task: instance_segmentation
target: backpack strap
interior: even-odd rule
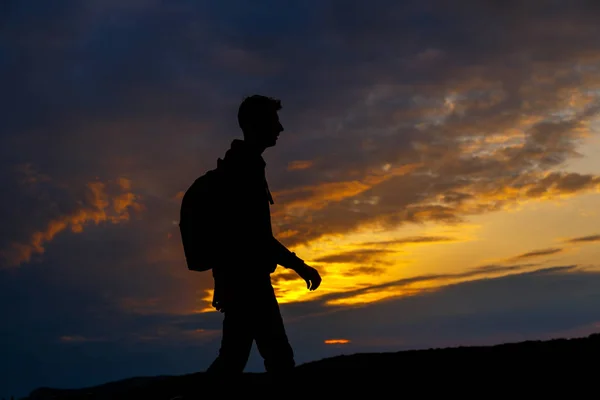
[[[274,201],[271,192],[270,192],[268,184],[266,178],[265,179],[265,187],[269,201],[269,202],[272,206],[274,203]]]

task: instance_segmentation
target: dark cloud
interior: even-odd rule
[[[3,210],[5,223],[0,236],[1,243],[0,254],[1,267],[13,267],[30,261],[35,257],[44,253],[46,244],[54,239],[56,235],[68,230],[79,234],[87,225],[104,223],[115,224],[128,221],[132,215],[142,212],[144,207],[137,196],[131,192],[131,182],[123,177],[110,182],[93,181],[79,187],[70,187],[32,170],[28,164],[20,169],[21,176],[9,176],[0,182],[7,186],[9,207]],[[20,198],[14,195],[20,190]]]
[[[443,236],[416,236],[414,237],[407,237],[398,239],[382,241],[368,242],[360,243],[364,246],[375,245],[394,245],[415,244],[428,243],[451,242],[457,240],[451,237]]]
[[[351,298],[370,293],[374,293],[390,289],[398,289],[407,288],[414,284],[427,282],[436,283],[440,286],[444,282],[448,282],[460,280],[467,278],[480,278],[493,273],[505,273],[523,270],[530,268],[530,263],[518,266],[514,266],[508,265],[503,267],[497,266],[493,269],[477,268],[464,272],[459,273],[439,274],[433,274],[409,277],[374,285],[364,286],[356,289],[338,293],[333,293],[322,296],[320,300],[326,303],[330,301],[334,301]],[[575,264],[570,266],[556,267],[560,270],[570,270],[576,268]],[[544,272],[545,268],[538,271]],[[416,290],[417,293],[421,290]]]
[[[564,249],[560,248],[548,248],[550,249],[545,249],[532,251],[521,254],[515,257],[516,260],[521,259],[538,257],[556,254],[564,251]]]
[[[584,243],[600,241],[600,235],[587,235],[589,236],[585,236],[573,238],[566,240],[569,243]]]
[[[386,268],[378,266],[358,266],[360,267],[355,267],[343,272],[343,275],[348,276],[363,275],[361,274],[372,275],[380,275],[386,272]]]
[[[507,146],[486,142],[487,138],[522,127],[525,120],[556,115],[576,95],[586,96],[581,84],[598,81],[593,54],[596,44],[588,36],[597,28],[590,15],[598,10],[585,2],[557,3],[541,14],[515,3],[505,5],[512,12],[467,1],[450,8],[436,0],[425,6],[412,1],[401,5],[386,1],[347,8],[338,2],[308,2],[300,6],[268,4],[266,13],[238,2],[217,6],[201,3],[123,2],[89,6],[62,1],[51,7],[10,6],[2,46],[11,62],[4,64],[15,99],[7,104],[10,118],[3,148],[11,150],[5,159],[14,162],[36,162],[42,172],[83,183],[98,175],[112,179],[116,174],[130,178],[143,191],[167,198],[184,189],[199,172],[214,165],[214,161],[238,130],[234,116],[241,96],[257,91],[284,97],[283,121],[288,128],[277,151],[268,154],[273,189],[293,192],[279,202],[283,208],[302,198],[316,204],[324,190],[303,191],[298,189],[333,184],[328,193],[348,182],[363,182],[364,188],[326,199],[321,209],[285,219],[286,209],[278,208],[282,231],[299,231],[286,242],[299,243],[330,233],[343,233],[369,221],[380,220],[391,227],[407,222],[460,220],[463,215],[498,210],[516,200],[501,193],[521,187],[532,197],[588,190],[598,185],[597,177],[573,174],[541,177],[551,168],[573,155],[582,124],[596,112],[595,98],[587,93],[588,105],[567,120],[543,120],[524,128],[523,146]],[[367,178],[384,165],[420,164],[415,172],[373,182]],[[311,167],[287,172],[285,166],[292,161],[311,162]],[[479,152],[466,151],[469,143],[480,146]],[[34,24],[40,14],[54,17]]]
[[[535,267],[539,266],[539,264],[531,263],[526,264],[508,265],[497,264],[493,264],[480,266],[473,268],[473,270],[481,272],[493,273],[516,272],[522,270],[526,268]]]
[[[317,258],[314,260],[315,262],[330,263],[362,263],[370,261],[379,257],[391,254],[397,253],[398,252],[389,250],[367,249],[359,249],[326,256]]]

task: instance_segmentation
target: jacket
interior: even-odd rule
[[[271,224],[270,205],[274,204],[273,198],[269,189],[265,173],[266,164],[262,156],[254,151],[242,140],[235,139],[223,159],[218,159],[218,168],[222,173],[223,189],[220,193],[218,214],[221,221],[221,240],[224,244],[221,261],[212,271],[215,278],[234,275],[240,277],[273,273],[278,264],[288,267],[294,263],[301,260],[274,238]]]

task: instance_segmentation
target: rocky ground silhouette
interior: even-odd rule
[[[238,381],[221,384],[212,381],[202,372],[179,376],[141,377],[112,382],[97,386],[73,390],[42,388],[34,390],[27,399],[124,399],[166,400],[201,399],[217,396],[237,398],[298,398],[331,396],[344,397],[383,396],[387,398],[445,396],[455,396],[485,399],[498,396],[516,398],[547,395],[574,398],[593,396],[597,389],[597,357],[600,353],[600,333],[584,338],[530,341],[481,347],[465,347],[404,351],[392,353],[363,353],[329,358],[300,365],[289,381],[271,380],[266,374],[246,373]]]

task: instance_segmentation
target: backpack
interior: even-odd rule
[[[179,227],[187,266],[189,270],[201,272],[211,270],[218,255],[217,251],[219,247],[218,240],[219,222],[220,191],[222,190],[223,172],[218,168],[209,171],[195,180],[185,193],[181,203]]]

